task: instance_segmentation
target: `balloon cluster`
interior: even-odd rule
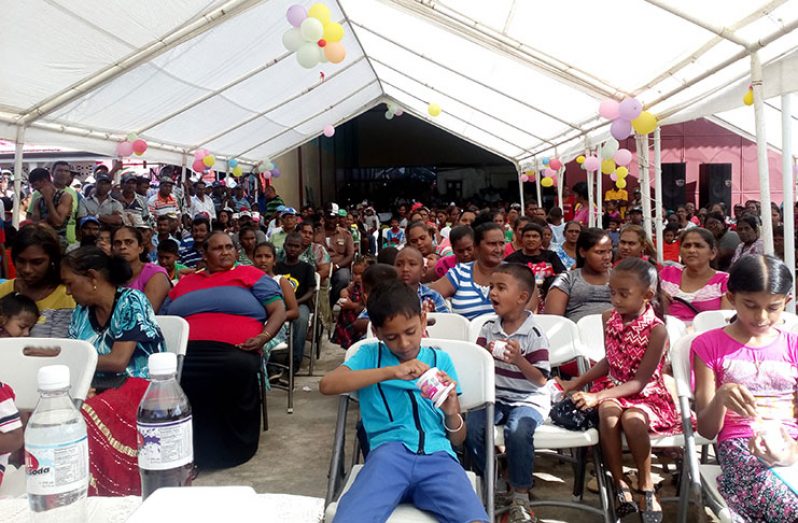
[[[231,170],[233,175],[237,178],[241,177],[243,174],[243,168],[239,163],[237,159],[232,159],[228,161],[228,166]]]
[[[402,107],[401,107],[396,104],[392,102],[387,102],[386,107],[387,109],[385,113],[385,118],[388,120],[392,120],[396,116],[403,116],[403,111]]]
[[[542,160],[543,165],[547,167],[543,171],[543,177],[540,181],[541,187],[551,187],[555,185],[556,181],[555,177],[560,169],[564,166],[563,165],[560,159],[544,157]]]
[[[194,157],[194,161],[191,168],[196,172],[203,173],[214,166],[216,162],[215,156],[211,154],[207,149],[202,148],[195,150]]]
[[[626,98],[620,102],[612,99],[607,99],[602,101],[599,106],[599,115],[602,117],[612,121],[610,132],[613,137],[617,140],[622,140],[627,138],[631,135],[633,130],[642,135],[646,135],[654,131],[657,126],[657,119],[653,114],[647,111],[643,111],[643,107],[641,102],[634,98]]]
[[[126,140],[118,143],[116,148],[116,152],[119,157],[127,157],[133,154],[140,156],[146,152],[148,145],[146,141],[138,137],[136,133],[131,133],[127,135]]]
[[[281,173],[278,167],[273,163],[271,159],[267,158],[261,161],[255,166],[257,172],[263,174],[266,179],[277,178],[281,177]]]
[[[302,67],[310,69],[321,63],[328,62],[337,64],[345,60],[346,50],[341,41],[344,35],[344,30],[340,23],[331,21],[329,8],[324,3],[315,3],[307,10],[301,4],[292,5],[287,11],[286,17],[292,28],[287,30],[283,35],[282,40],[284,47],[291,52],[295,52],[297,61]]]
[[[630,164],[633,158],[632,153],[628,150],[623,148],[619,148],[619,142],[612,138],[603,144],[601,151],[601,158],[592,155],[588,156],[579,155],[576,160],[585,171],[594,172],[600,170],[604,174],[608,174],[618,189],[624,189],[627,185],[626,177],[629,173],[628,165]]]
[[[752,84],[748,84],[748,88],[743,98],[743,102],[746,106],[750,106],[754,104],[754,93]]]

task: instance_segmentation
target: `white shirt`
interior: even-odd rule
[[[204,212],[208,213],[211,219],[216,219],[216,212],[214,204],[212,199],[206,195],[205,196],[203,202],[196,196],[192,196],[191,215],[192,218],[198,214]]]

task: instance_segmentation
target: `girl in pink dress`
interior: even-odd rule
[[[573,399],[577,407],[584,409],[597,407],[600,421],[599,431],[604,459],[613,478],[618,499],[616,513],[620,518],[639,509],[633,501],[629,485],[625,481],[622,468],[622,433],[624,434],[638,471],[638,488],[643,495],[639,505],[644,523],[658,523],[662,521],[661,507],[655,495],[651,471],[651,448],[649,431],[656,434],[678,432],[680,428],[680,420],[671,397],[663,381],[662,371],[667,335],[662,314],[662,300],[656,269],[653,265],[639,258],[626,258],[613,270],[610,279],[610,286],[613,309],[604,313],[606,356],[586,374],[562,384],[566,391],[577,390],[589,383],[594,382],[590,392],[575,392]]]

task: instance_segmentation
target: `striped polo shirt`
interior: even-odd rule
[[[180,316],[186,319],[190,327],[189,340],[215,341],[237,345],[262,332],[266,316],[265,306],[282,298],[280,286],[274,279],[254,267],[240,265],[228,270],[210,273],[206,270],[182,276],[177,284],[170,292],[162,308],[160,313]]]
[[[551,369],[549,361],[549,342],[545,334],[535,321],[531,312],[526,311],[527,317],[521,326],[513,333],[508,335],[503,329],[500,318],[490,319],[483,325],[476,344],[487,347],[490,342],[496,340],[517,340],[524,358],[548,377]],[[543,419],[547,418],[550,407],[550,395],[545,385],[540,387],[529,381],[516,365],[499,360],[495,360],[495,369],[496,401],[513,406],[527,406],[531,407],[540,413]]]
[[[455,292],[451,298],[452,308],[452,312],[463,316],[470,320],[482,315],[494,312],[492,304],[489,298],[489,288],[486,286],[481,286],[475,283],[473,279],[473,266],[475,262],[470,262],[458,264],[447,272],[446,277],[454,288]]]

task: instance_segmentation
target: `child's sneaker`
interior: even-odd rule
[[[509,506],[511,504],[513,499],[513,495],[511,491],[505,491],[496,491],[494,498],[494,504],[496,509],[504,508]]]
[[[507,519],[507,523],[537,523],[537,519],[534,514],[529,505],[529,502],[516,497],[514,497],[510,506]]]

